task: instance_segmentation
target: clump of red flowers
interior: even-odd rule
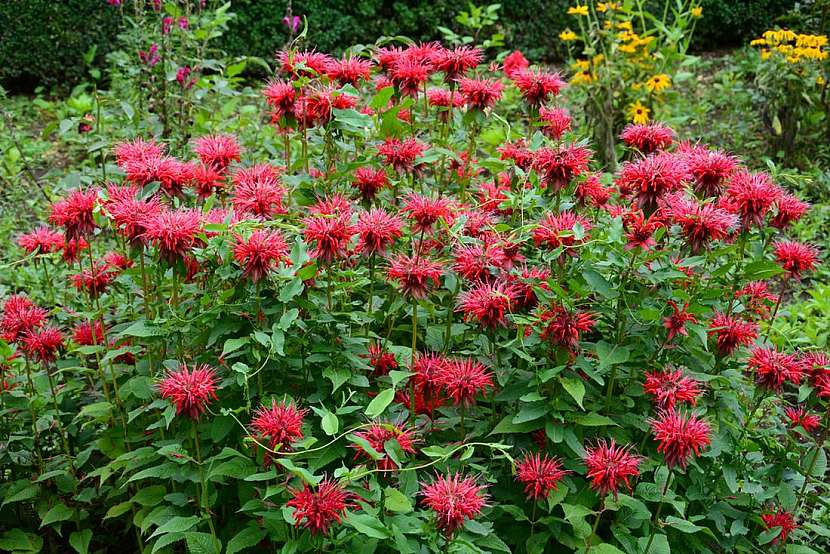
[[[772,541],[773,545],[779,542],[786,542],[788,535],[797,528],[794,516],[782,508],[778,508],[777,510],[762,514],[761,518],[768,529],[780,528],[780,534]]]
[[[702,419],[692,414],[686,414],[672,409],[661,412],[659,417],[650,421],[651,428],[655,438],[658,442],[658,451],[664,455],[667,467],[671,469],[676,466],[685,469],[692,455],[699,455],[702,448],[711,443],[711,431],[709,425]]]
[[[436,514],[436,524],[438,528],[445,536],[450,537],[469,519],[473,519],[479,515],[487,502],[483,487],[477,484],[472,477],[466,477],[458,473],[445,476],[437,476],[433,482],[428,484],[422,482],[421,489],[425,504]]]
[[[315,535],[325,535],[333,523],[340,523],[347,508],[351,506],[351,494],[336,482],[326,479],[313,488],[305,484],[302,490],[288,489],[292,496],[285,506],[294,508],[293,518],[296,526],[308,529]]]
[[[613,439],[609,441],[599,440],[595,445],[585,449],[584,461],[587,469],[587,476],[591,481],[590,486],[602,496],[612,493],[617,497],[621,486],[632,489],[631,480],[639,474],[639,465],[642,458],[632,453],[630,445],[617,445]]]
[[[554,457],[550,457],[546,454],[534,453],[536,454],[527,453],[516,462],[516,479],[524,485],[524,490],[529,499],[535,500],[547,498],[552,490],[557,490],[560,482],[570,471],[564,469],[560,460]]]
[[[411,430],[389,423],[373,424],[366,430],[353,433],[358,437],[364,439],[381,457],[375,461],[377,467],[384,471],[394,471],[398,468],[397,464],[386,452],[386,444],[390,441],[394,441],[403,453],[415,454],[415,439]],[[371,459],[371,455],[361,445],[354,445],[358,450],[355,457],[366,457]]]
[[[234,257],[243,269],[243,274],[254,282],[256,282],[263,278],[279,264],[291,265],[287,243],[280,232],[258,229],[253,232],[247,239],[237,235],[234,251]]]
[[[216,375],[214,370],[205,364],[192,366],[192,368],[182,362],[177,370],[169,370],[157,386],[160,396],[173,402],[176,407],[177,415],[185,415],[195,420],[199,419],[200,415],[204,412],[211,401],[218,399],[216,392]]]
[[[676,405],[682,403],[687,403],[694,406],[701,393],[700,383],[692,378],[684,375],[680,369],[662,371],[646,372],[645,376],[644,391],[652,397],[654,402],[660,409],[673,410]]]
[[[251,429],[257,440],[265,443],[270,450],[291,451],[291,444],[303,438],[302,426],[304,417],[308,411],[307,409],[300,409],[292,402],[282,401],[278,403],[272,398],[271,405],[261,405],[255,412],[250,424]],[[271,453],[267,452],[265,458],[266,468],[270,463]]]

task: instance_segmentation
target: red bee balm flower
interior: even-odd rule
[[[814,270],[818,260],[818,252],[813,246],[792,241],[779,241],[774,244],[774,250],[777,261],[786,272],[790,276],[800,279],[803,272]]]
[[[631,453],[631,445],[618,446],[613,439],[609,441],[599,440],[595,446],[586,448],[584,459],[587,470],[586,476],[591,480],[591,487],[601,495],[606,495],[610,492],[617,496],[621,484],[630,490],[631,486],[630,479],[639,475],[639,465],[641,458]]]
[[[685,304],[681,310],[674,301],[669,300],[668,303],[673,310],[672,314],[664,318],[663,325],[668,330],[666,341],[669,342],[678,334],[688,336],[685,326],[687,322],[697,323],[697,319],[687,311],[688,307],[688,303]]]
[[[258,164],[251,167],[237,169],[233,176],[234,187],[232,201],[234,208],[241,213],[249,213],[263,219],[267,219],[287,211],[283,204],[283,200],[286,190],[280,183],[280,175],[281,169],[268,164]]]
[[[117,274],[105,263],[94,263],[91,269],[85,269],[80,273],[71,275],[71,279],[77,291],[86,290],[91,296],[96,297],[103,293],[115,278]]]
[[[442,365],[436,373],[435,380],[455,405],[464,404],[468,406],[473,404],[478,393],[484,395],[488,390],[494,388],[492,377],[484,365],[466,357],[465,359],[453,359]]]
[[[382,209],[376,208],[368,212],[362,212],[358,217],[358,222],[356,228],[359,238],[357,250],[367,254],[383,254],[389,246],[393,244],[395,240],[401,236],[402,221],[396,216],[390,215]]]
[[[627,125],[619,137],[630,147],[635,148],[640,151],[643,155],[647,155],[659,150],[664,150],[673,144],[674,131],[670,128],[660,123],[652,123],[643,125]]]
[[[58,232],[52,230],[47,227],[42,226],[29,233],[21,235],[18,239],[18,245],[22,248],[29,254],[46,254],[59,251],[63,243],[63,236]]]
[[[403,141],[396,139],[387,139],[380,145],[377,148],[378,153],[385,158],[386,163],[394,168],[395,171],[399,173],[412,172],[415,168],[415,163],[416,159],[423,155],[426,146],[413,138],[408,138]]]
[[[157,246],[162,259],[173,265],[177,259],[183,259],[189,254],[191,249],[201,244],[201,240],[197,236],[202,230],[201,213],[195,210],[179,210],[177,211],[163,211],[147,219],[144,223],[146,227],[145,238]]]
[[[91,188],[87,190],[76,190],[72,192],[64,199],[53,204],[49,221],[53,224],[64,227],[66,238],[75,239],[88,235],[96,228],[93,213],[98,197],[98,189]]]
[[[57,328],[47,326],[40,329],[29,331],[24,335],[22,343],[22,348],[26,356],[30,359],[46,363],[54,362],[56,358],[57,350],[63,346],[63,335]]]
[[[385,454],[385,446],[388,441],[393,441],[397,443],[401,451],[410,454],[414,454],[415,450],[414,446],[415,440],[412,435],[412,431],[390,423],[374,424],[367,430],[358,432],[354,435],[367,441],[374,450],[381,454],[381,458],[376,461],[378,467],[385,471],[394,471],[398,468],[397,463]],[[372,458],[368,452],[358,445],[352,445],[359,450],[355,455],[355,459],[362,457]]]
[[[275,266],[281,262],[290,266],[289,250],[285,240],[280,232],[259,229],[253,232],[247,240],[240,236],[236,236],[236,244],[234,250],[234,256],[236,260],[244,269],[244,275],[248,277],[254,282],[266,276]]]
[[[527,69],[529,67],[529,63],[521,51],[516,50],[504,58],[503,64],[502,64],[504,72],[508,77],[513,77],[523,70]]]
[[[207,365],[194,366],[192,369],[182,362],[177,371],[168,371],[164,378],[157,386],[160,396],[170,400],[175,404],[177,415],[186,415],[192,419],[197,420],[204,411],[212,399],[218,399],[215,392],[216,388],[216,378],[215,371]]]
[[[208,135],[194,139],[193,150],[198,156],[203,164],[214,167],[221,174],[233,161],[240,162],[241,149],[234,136],[230,135]]]
[[[305,218],[302,222],[305,226],[304,235],[306,241],[316,243],[310,254],[311,256],[329,264],[336,259],[346,256],[348,244],[356,229],[350,224],[350,214],[331,216],[324,215]]]
[[[74,327],[73,331],[72,340],[80,346],[86,346],[99,345],[103,344],[104,330],[100,320],[96,320],[92,326],[89,322],[81,322]],[[93,333],[93,327],[94,329],[94,336]]]
[[[390,371],[398,368],[398,364],[394,355],[390,352],[385,351],[382,346],[372,342],[368,348],[368,353],[369,365],[372,367],[374,375],[379,376],[387,375]]]
[[[541,186],[550,188],[552,192],[560,191],[569,185],[573,179],[587,171],[591,156],[591,151],[584,146],[573,144],[566,144],[555,147],[541,147],[533,155],[532,167],[542,176]]]
[[[0,330],[2,330],[2,338],[8,342],[20,340],[24,336],[33,330],[42,326],[46,320],[47,314],[46,310],[37,306],[27,297],[20,295],[13,295],[8,298],[4,304],[2,318],[0,321]]]
[[[779,535],[772,542],[773,545],[781,541],[785,542],[790,533],[797,528],[794,517],[795,516],[779,507],[778,511],[762,514],[761,517],[768,530],[769,529],[779,527],[781,530]]]
[[[349,57],[339,60],[335,60],[329,64],[327,72],[330,77],[343,85],[349,84],[358,88],[360,81],[368,81],[370,78],[370,73],[373,66],[373,62],[367,59],[355,57]]]
[[[443,197],[434,199],[412,193],[407,197],[406,202],[403,207],[403,211],[408,212],[410,218],[414,220],[413,229],[417,232],[424,232],[430,229],[439,219],[443,219],[445,222],[450,223],[452,219],[452,212],[449,199]]]
[[[366,166],[362,166],[355,170],[352,185],[359,190],[363,199],[369,201],[373,199],[380,190],[389,186],[389,182],[385,170],[381,169],[376,169]]]
[[[539,315],[541,329],[540,336],[543,340],[547,340],[554,344],[572,351],[578,350],[581,334],[591,330],[595,323],[593,314],[576,311],[570,311],[559,305],[555,305],[542,311]]]
[[[312,534],[327,534],[330,526],[335,522],[340,523],[345,511],[351,504],[350,499],[351,495],[336,482],[324,479],[314,490],[307,483],[302,490],[288,489],[293,498],[287,502],[285,506],[295,508],[293,516],[296,526],[305,528],[310,530]]]
[[[802,407],[795,408],[793,407],[785,407],[784,410],[785,415],[789,421],[791,427],[796,427],[800,425],[804,430],[810,433],[818,429],[821,424],[821,417],[816,414],[810,414]]]
[[[501,97],[502,91],[502,86],[501,82],[491,79],[485,79],[461,78],[459,81],[460,91],[468,107],[475,109],[482,110],[492,108]]]
[[[526,454],[516,463],[516,479],[525,486],[524,490],[529,499],[537,500],[548,497],[551,490],[558,490],[558,484],[564,476],[572,472],[563,469],[560,461],[556,458],[551,458],[546,454]]]
[[[426,297],[428,291],[431,286],[438,286],[443,270],[441,264],[421,257],[412,257],[402,254],[391,259],[387,275],[388,280],[396,281],[403,294],[418,299],[422,299]]]
[[[661,409],[673,410],[676,404],[685,402],[694,406],[701,393],[699,382],[689,377],[683,375],[682,371],[678,370],[659,372],[646,372],[645,376],[644,391],[653,397],[654,403]]]
[[[674,410],[666,410],[656,419],[652,419],[650,423],[655,439],[659,442],[658,451],[664,454],[667,467],[671,469],[678,465],[683,469],[685,469],[691,456],[700,454],[700,449],[711,442],[709,425],[703,420],[692,414],[685,415]]]
[[[445,74],[445,81],[450,82],[455,81],[465,73],[469,69],[475,68],[482,60],[484,55],[481,49],[477,47],[462,46],[452,49],[444,49],[437,54],[433,61],[435,69]]]
[[[765,216],[784,192],[773,182],[771,177],[765,173],[751,173],[747,171],[739,171],[732,176],[722,199],[723,205],[741,218],[742,225],[747,228],[754,224],[759,227],[763,225]]]
[[[693,180],[693,185],[695,192],[703,197],[715,197],[720,195],[723,189],[724,183],[731,176],[737,165],[736,158],[719,151],[713,151],[703,148],[697,148],[686,153],[686,162],[690,174]]]
[[[776,201],[777,212],[770,222],[772,226],[780,229],[784,229],[792,223],[799,220],[809,209],[809,204],[788,193],[783,193]]]
[[[475,319],[484,327],[495,328],[501,326],[506,326],[505,312],[510,312],[513,301],[513,289],[504,282],[489,283],[481,282],[468,291],[464,292],[459,295],[457,311],[464,312],[466,320]]]
[[[747,364],[749,370],[754,372],[758,386],[780,392],[785,382],[790,382],[795,385],[799,384],[803,377],[803,367],[801,362],[795,354],[787,354],[779,351],[774,347],[756,347],[752,351]]]
[[[745,321],[735,317],[727,315],[717,310],[710,324],[708,334],[716,336],[718,352],[722,355],[730,355],[738,346],[747,346],[758,338],[758,325],[751,321]]]
[[[541,131],[548,137],[555,140],[560,140],[563,134],[571,129],[572,119],[567,110],[563,108],[549,108],[542,106],[539,112],[539,116],[542,123]]]
[[[561,246],[566,247],[571,255],[577,255],[570,248],[582,243],[587,239],[587,234],[592,227],[590,222],[582,216],[569,211],[565,211],[558,214],[548,213],[538,224],[532,233],[535,244],[553,250]],[[576,225],[581,226],[581,231],[577,237]]]
[[[283,401],[278,403],[273,398],[270,406],[262,405],[256,411],[250,425],[252,430],[260,442],[268,441],[266,443],[271,450],[291,451],[291,443],[303,438],[302,426],[304,417],[308,410],[304,409],[298,409],[295,404]],[[265,460],[266,466],[270,464],[270,453],[267,453]]]
[[[435,512],[437,527],[445,536],[450,537],[462,526],[467,519],[473,519],[478,516],[486,505],[486,496],[483,492],[484,487],[477,485],[474,479],[470,477],[463,477],[458,473],[454,475],[439,476],[430,484],[421,483],[421,491],[426,505]]]
[[[529,69],[525,69],[516,72],[509,76],[519,90],[527,103],[533,106],[539,106],[552,97],[558,95],[561,89],[565,87],[565,83],[558,73],[550,73]]]

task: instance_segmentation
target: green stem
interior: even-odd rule
[[[212,538],[216,545],[217,539],[214,525],[209,505],[210,501],[208,491],[208,487],[202,462],[201,450],[197,425],[195,419],[192,423],[192,434],[196,453],[196,457],[199,467],[201,487],[201,493],[197,495],[197,500],[203,513],[207,518]]]
[[[417,300],[414,296],[412,299],[412,327],[411,350],[411,368],[414,368],[417,350],[417,326],[418,322],[417,313]],[[416,420],[416,410],[415,387],[414,379],[410,377],[410,414],[411,422],[414,424]]]
[[[665,485],[661,494],[660,500],[652,522],[648,541],[644,550],[644,554],[648,554],[651,545],[652,545],[655,535],[656,528],[662,509],[663,501],[668,490],[673,476],[673,470],[670,470]]]

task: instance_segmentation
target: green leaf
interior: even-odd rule
[[[296,466],[289,458],[280,458],[276,461],[293,474],[301,478],[306,484],[315,485],[321,481],[322,477],[316,477],[310,472],[307,469]]]
[[[250,337],[241,337],[237,338],[232,338],[225,341],[221,357],[225,357],[226,355],[235,351],[242,347],[250,342]]]
[[[0,505],[1,506],[34,498],[39,493],[39,487],[25,480],[21,480],[13,484]]]
[[[69,538],[69,544],[74,550],[80,554],[87,554],[93,533],[92,529],[84,529],[82,530],[72,532]]]
[[[662,534],[654,534],[653,541],[647,553],[645,549],[650,537],[642,537],[638,539],[639,551],[643,554],[670,554],[671,552],[669,544],[666,535]]]
[[[144,320],[138,320],[118,335],[122,336],[145,337],[163,336],[168,333],[160,327],[149,324]]]
[[[350,525],[359,532],[372,538],[379,539],[383,539],[390,538],[392,535],[377,517],[364,513],[347,512],[344,523]]]
[[[104,419],[109,419],[112,411],[112,405],[108,402],[97,402],[95,403],[89,404],[83,407],[77,415],[76,419],[81,418]]]
[[[392,97],[394,93],[394,88],[390,86],[383,88],[377,92],[370,102],[370,107],[376,111],[385,108]]]
[[[241,73],[245,68],[247,64],[247,60],[243,60],[235,64],[229,65],[226,69],[225,74],[228,78],[233,77]]]
[[[381,392],[370,402],[365,411],[366,416],[371,419],[376,418],[381,415],[392,402],[394,398],[395,392],[394,387],[389,389],[386,389]]]
[[[246,527],[229,540],[226,549],[226,554],[235,554],[248,548],[256,546],[267,534],[266,530],[253,527]]]
[[[326,434],[330,436],[337,434],[339,427],[339,421],[336,415],[330,411],[326,411],[325,415],[322,418],[321,423],[321,427]]]
[[[391,487],[387,487],[384,492],[384,508],[390,511],[400,513],[408,513],[413,510],[413,506],[409,498],[397,489]]]
[[[508,414],[501,420],[489,434],[489,435],[500,434],[525,433],[535,430],[543,426],[542,422],[536,420],[528,421],[521,423],[514,423],[513,420],[515,416]]]
[[[619,294],[617,290],[612,289],[610,284],[603,276],[593,269],[585,269],[582,274],[586,281],[593,291],[597,292],[604,297],[610,299],[616,298]]]
[[[196,516],[183,517],[181,516],[175,516],[159,527],[154,531],[150,537],[151,538],[165,534],[183,532],[189,530],[200,522],[200,518]]]
[[[683,519],[673,516],[668,516],[666,519],[666,524],[679,531],[685,533],[691,534],[695,533],[704,529],[704,527],[699,526],[687,520]]]
[[[126,501],[119,504],[114,505],[109,509],[104,517],[104,520],[118,517],[129,511],[131,508],[132,504],[130,501]]]
[[[591,548],[591,552],[595,554],[625,554],[623,551],[614,546],[607,543],[601,543]]]
[[[559,380],[563,387],[579,406],[584,409],[583,405],[583,401],[585,393],[585,386],[581,379],[570,377],[564,377]]]
[[[288,284],[280,289],[279,300],[284,303],[286,303],[303,291],[304,287],[303,282],[300,278],[296,277]]]
[[[155,485],[140,489],[133,497],[131,501],[143,506],[155,506],[161,502],[167,491],[165,485]]]
[[[20,529],[15,528],[4,533],[0,538],[0,550],[14,552],[14,553],[41,552],[43,545],[43,538],[32,533],[27,533]]]
[[[219,543],[219,539],[214,539],[209,533],[195,532],[189,532],[184,534],[187,546],[187,550],[189,554],[219,554],[221,551],[221,543]]]
[[[601,415],[595,412],[590,412],[592,413],[576,415],[573,419],[576,424],[584,426],[619,426],[614,421],[606,416]]]
[[[43,516],[40,527],[43,527],[50,524],[59,522],[66,521],[73,517],[74,511],[61,502],[53,507]]]

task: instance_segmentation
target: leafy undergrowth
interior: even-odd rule
[[[183,144],[143,135],[112,145],[118,171],[53,203],[47,224],[19,236],[20,256],[7,267],[19,289],[5,299],[2,321],[2,427],[4,435],[0,548],[8,550],[147,551],[237,552],[248,549],[300,552],[819,552],[827,549],[825,469],[830,366],[816,322],[775,322],[788,299],[805,293],[820,253],[785,234],[809,208],[765,173],[749,171],[740,160],[656,124],[627,127],[620,141],[627,160],[615,174],[601,173],[558,100],[563,81],[512,54],[499,68],[487,68],[476,49],[423,46],[379,49],[370,59],[333,60],[319,53],[284,52],[281,78],[263,88],[275,134],[263,134],[258,149],[242,149],[234,136],[217,132]]]

